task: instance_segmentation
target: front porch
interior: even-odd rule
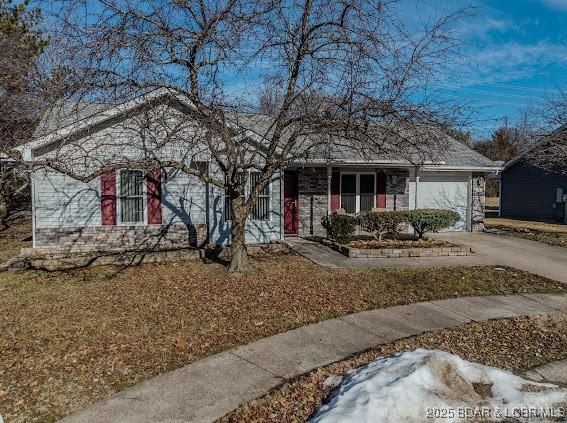
[[[320,223],[323,217],[340,209],[349,214],[356,214],[373,209],[390,210],[410,210],[418,208],[434,208],[455,210],[462,218],[452,230],[475,232],[484,230],[484,174],[465,169],[457,171],[432,168],[357,166],[290,167],[284,174],[284,199],[283,203],[284,227],[284,235],[313,236],[326,236],[326,232]]]
[[[342,208],[347,213],[357,214],[361,212],[374,209],[397,210],[409,210],[410,182],[410,173],[408,169],[391,168],[351,167],[305,167],[287,170],[284,175],[284,235],[313,236],[326,236],[326,232],[320,223],[323,217]]]

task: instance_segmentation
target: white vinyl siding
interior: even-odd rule
[[[80,182],[70,177],[54,171],[37,170],[32,175],[34,183],[34,204],[35,222],[37,228],[55,228],[67,226],[78,226],[85,227],[101,225],[100,202],[100,179],[96,178],[88,183]]]
[[[85,227],[101,226],[101,216],[100,177],[87,183],[81,182],[57,172],[37,172],[33,174],[34,186],[34,208],[36,228]],[[209,184],[207,193],[207,185],[197,177],[177,170],[167,169],[162,174],[162,209],[163,225],[183,223],[190,227],[194,225],[204,225],[208,219],[210,228],[210,242],[221,244],[230,243],[230,222],[224,219],[225,203],[224,189]],[[137,128],[135,119],[129,118],[92,132],[80,142],[85,151],[91,151],[102,161],[113,156],[126,156],[134,160],[147,154],[141,131]],[[267,214],[264,206],[263,214],[268,220],[254,220],[249,217],[246,228],[246,238],[249,243],[270,242],[281,238],[281,207],[279,175],[275,175],[270,183],[269,200],[262,200],[263,204],[269,203]],[[209,160],[210,155],[204,142],[202,146],[196,145],[194,151],[188,151],[182,146],[168,145],[159,152],[160,158],[183,161],[189,165],[195,161]],[[117,171],[117,221],[120,222],[120,172]],[[211,161],[209,172],[217,178],[223,178],[222,172]],[[173,119],[180,114],[179,110],[163,111]],[[48,156],[54,153],[46,150],[36,152],[38,160],[44,155]],[[186,138],[192,138],[199,129],[188,128]],[[208,217],[206,206],[208,198],[209,208]],[[77,160],[77,166],[81,166],[81,160]],[[187,115],[183,113],[182,118],[187,120]],[[143,210],[146,215],[145,200]]]
[[[162,215],[164,224],[182,223],[189,224],[202,224],[206,223],[206,185],[197,176],[189,175],[179,170],[169,171],[162,185]]]

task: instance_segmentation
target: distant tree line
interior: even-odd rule
[[[533,119],[529,119],[527,113],[523,114],[519,121],[511,124],[507,121],[501,126],[495,129],[489,138],[482,139],[469,142],[473,149],[493,161],[506,163],[531,148],[538,139],[538,128]],[[486,188],[486,197],[495,197],[499,196],[499,182],[497,178],[488,178]]]
[[[41,10],[29,7],[29,1],[15,3],[11,0],[0,0],[0,82],[0,230],[6,228],[16,215],[28,207],[30,200],[29,177],[22,169],[18,167],[15,161],[1,152],[28,141],[41,116],[40,102],[37,94],[37,74],[38,58],[49,42],[40,29]]]

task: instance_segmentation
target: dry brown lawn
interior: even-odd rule
[[[567,247],[567,225],[556,224],[541,222],[526,221],[500,218],[488,218],[485,220],[486,228],[498,231],[499,235],[518,237],[548,244],[556,246]]]
[[[0,414],[9,422],[50,422],[153,376],[238,345],[317,321],[364,310],[419,301],[460,296],[536,292],[567,292],[567,286],[522,271],[489,267],[367,270],[322,269],[297,255],[258,258],[254,262],[258,272],[246,277],[230,278],[220,264],[191,261],[172,264],[157,264],[121,269],[102,267],[64,272],[44,272],[0,273]]]
[[[498,207],[499,205],[499,197],[487,197],[486,196],[485,201],[486,206],[493,207]]]
[[[518,373],[548,362],[567,358],[567,313],[547,316],[524,317],[489,321],[481,323],[473,323],[455,328],[424,334],[379,347],[347,360],[335,363],[317,370],[284,384],[265,397],[250,402],[221,419],[219,423],[248,422],[262,422],[293,423],[305,422],[330,394],[331,389],[324,386],[323,382],[331,375],[343,375],[349,370],[366,364],[380,357],[417,348],[440,349],[460,356],[468,360],[502,368]]]
[[[7,228],[6,230],[0,231],[0,264],[9,259],[19,254],[22,247],[31,247],[31,221],[25,220]]]
[[[499,228],[497,227],[516,229],[524,229],[538,231],[550,232],[567,233],[567,225],[542,222],[529,221],[503,218],[487,218],[485,221],[485,225],[489,228]]]

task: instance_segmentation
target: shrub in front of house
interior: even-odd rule
[[[448,228],[456,224],[460,219],[459,215],[456,211],[441,209],[417,209],[406,212],[407,220],[406,220],[413,228],[418,236],[421,240],[425,234],[429,232],[437,232],[440,230]]]
[[[329,238],[339,243],[344,244],[349,243],[355,235],[355,231],[358,223],[358,218],[344,214],[330,214],[332,215],[322,217],[322,225],[326,230]]]
[[[367,211],[359,217],[361,229],[372,234],[376,240],[381,241],[385,235],[389,234],[391,236],[395,239],[397,238],[400,232],[400,225],[407,222],[407,212],[403,211],[379,211],[381,212]]]

